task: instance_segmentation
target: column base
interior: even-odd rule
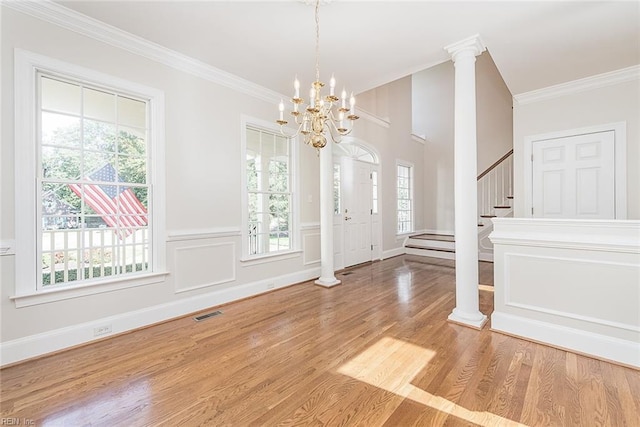
[[[488,319],[486,315],[482,314],[481,312],[471,313],[461,312],[459,309],[455,308],[452,312],[448,317],[448,321],[480,330],[486,323]]]
[[[321,277],[314,282],[314,283],[319,286],[325,287],[326,288],[330,288],[341,284],[341,281],[335,278],[336,277],[327,278],[323,278]]]

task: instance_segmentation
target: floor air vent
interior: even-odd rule
[[[222,314],[222,311],[215,311],[213,312],[201,315],[194,317],[194,320],[198,322],[209,318],[217,316]]]

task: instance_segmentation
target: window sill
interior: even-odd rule
[[[302,252],[301,250],[290,250],[290,251],[274,253],[275,254],[266,254],[250,256],[246,256],[240,259],[243,267],[248,266],[278,261],[294,258],[301,256]]]
[[[29,294],[16,295],[9,298],[14,301],[16,308],[20,308],[25,307],[81,297],[118,290],[159,283],[164,281],[169,272],[158,272],[156,273],[146,273],[138,275],[113,279],[107,282],[89,283],[82,285],[63,287],[43,290]]]

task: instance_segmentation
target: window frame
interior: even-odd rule
[[[415,220],[414,215],[415,215],[414,192],[414,166],[412,163],[398,160],[396,163],[396,236],[402,236],[413,233],[415,229]],[[407,168],[409,173],[409,199],[411,207],[409,211],[410,213],[410,226],[408,231],[400,231],[399,228],[400,222],[398,205],[400,200],[399,193],[400,188],[399,183],[399,168],[402,167]]]
[[[241,235],[241,256],[240,261],[244,263],[259,263],[267,261],[288,258],[300,255],[299,199],[298,146],[298,138],[287,137],[289,142],[290,164],[290,184],[289,193],[291,197],[291,224],[289,228],[291,244],[289,249],[273,252],[254,254],[250,253],[248,241],[249,241],[249,210],[246,161],[247,147],[247,129],[251,128],[281,136],[280,128],[270,122],[243,115],[241,119],[241,189],[242,216]]]
[[[164,93],[159,90],[108,75],[104,73],[20,49],[15,49],[14,56],[15,83],[15,212],[16,256],[15,295],[11,298],[18,307],[44,303],[159,282],[163,281],[166,275],[165,235],[164,128]],[[149,210],[151,266],[149,271],[67,283],[63,285],[44,289],[38,285],[42,280],[38,273],[37,244],[41,227],[34,227],[41,219],[41,202],[37,188],[40,148],[38,124],[39,105],[38,96],[39,73],[55,76],[84,83],[96,87],[111,88],[115,91],[125,93],[148,101],[148,160]]]

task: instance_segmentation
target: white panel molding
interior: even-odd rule
[[[15,240],[4,240],[0,241],[0,256],[13,255],[15,255]]]
[[[517,302],[511,296],[511,290],[512,284],[510,280],[512,269],[511,261],[515,258],[524,258],[542,260],[549,260],[558,261],[566,263],[581,263],[612,266],[631,267],[640,268],[640,266],[627,263],[605,262],[593,260],[574,258],[545,256],[511,253],[505,253],[503,258],[504,260],[504,304],[506,306],[567,318],[619,329],[640,333],[640,326],[607,320],[590,316],[586,316],[567,311],[561,311],[535,305]]]
[[[564,83],[532,91],[514,95],[513,97],[515,102],[520,105],[530,104],[572,94],[619,84],[640,79],[640,65],[636,65],[630,67]]]
[[[0,343],[0,367],[71,347],[89,343],[105,337],[93,337],[94,328],[106,325],[112,325],[112,336],[187,315],[234,301],[314,279],[320,276],[320,268],[312,268],[303,271],[265,279],[258,281],[225,288],[183,299],[92,321]]]
[[[303,237],[303,263],[305,266],[307,265],[319,263],[322,262],[320,258],[311,260],[307,259],[307,255],[310,251],[308,250],[309,244],[307,243],[307,239],[312,237],[318,239],[318,243],[320,243],[320,233],[308,233],[310,234],[305,234]]]
[[[586,220],[564,219],[522,218],[506,218],[493,218],[494,230],[489,237],[493,244],[542,247],[591,251],[619,252],[633,254],[640,254],[640,221],[634,220]]]
[[[640,367],[640,343],[594,333],[510,314],[495,311],[491,316],[491,329],[535,341],[552,345],[559,348],[566,349],[631,366]]]
[[[320,228],[320,223],[318,222],[311,222],[307,223],[302,223],[300,227],[300,230],[304,232],[304,231],[315,230]]]
[[[175,249],[174,264],[175,279],[174,281],[175,293],[180,293],[231,282],[236,281],[236,246],[234,242],[223,243],[204,245],[180,247]],[[227,275],[222,275],[214,279],[215,274],[222,274],[221,268],[212,268],[212,264],[206,264],[205,273],[208,279],[202,283],[180,288],[179,285],[189,281],[188,276],[184,270],[179,264],[180,254],[189,252],[188,258],[197,256],[197,252],[202,252],[213,249],[228,249],[217,254],[217,258],[224,260],[223,264],[229,266],[230,270]],[[224,259],[225,255],[230,259]]]
[[[234,227],[222,227],[220,228],[184,230],[172,230],[167,233],[167,242],[171,242],[195,240],[220,238],[233,237],[241,237],[241,232],[240,228]]]

